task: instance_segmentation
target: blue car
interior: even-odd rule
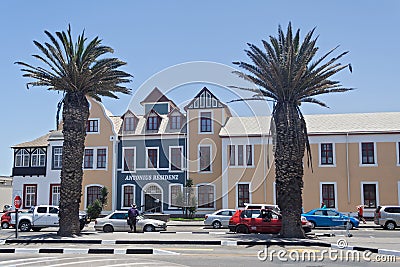
[[[345,226],[350,223],[349,229],[359,226],[359,220],[353,217],[347,216],[333,209],[324,209],[320,208],[318,209],[314,209],[306,213],[302,214],[311,224],[312,228],[319,227],[330,227]]]

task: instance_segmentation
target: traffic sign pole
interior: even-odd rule
[[[16,196],[15,196],[14,200],[15,212],[16,210],[15,219],[15,237],[18,238],[18,225],[19,227],[18,220],[18,209],[21,207],[22,201],[21,197],[18,195]]]

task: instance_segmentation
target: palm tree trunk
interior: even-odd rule
[[[85,96],[82,92],[74,92],[65,94],[63,109],[63,131],[64,139],[63,146],[61,180],[60,206],[59,219],[60,228],[57,235],[64,236],[72,236],[80,233],[79,214],[79,208],[81,200],[82,190],[82,182],[83,172],[82,168],[84,152],[84,145],[86,133],[86,126],[89,114],[89,104]]]
[[[282,226],[280,234],[282,237],[293,238],[306,238],[302,228],[301,221],[303,177],[303,159],[305,147],[304,142],[305,137],[302,131],[302,125],[303,121],[299,117],[295,105],[285,103],[276,107],[273,118],[275,123],[276,131],[275,163],[276,171],[277,202],[282,211]]]

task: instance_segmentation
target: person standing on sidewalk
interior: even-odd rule
[[[364,217],[363,216],[364,209],[365,205],[358,205],[357,208],[358,214],[358,218],[361,223],[362,220],[365,225],[366,223],[366,221]]]
[[[132,232],[132,229],[136,234],[136,221],[138,214],[139,216],[139,211],[137,209],[135,204],[132,204],[131,208],[128,211],[129,224],[130,228],[130,232]]]

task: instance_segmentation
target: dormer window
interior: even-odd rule
[[[124,131],[134,131],[135,127],[135,118],[133,117],[125,117],[124,120]]]
[[[158,116],[149,116],[147,120],[147,130],[158,130],[160,122],[160,120]]]
[[[170,119],[170,129],[180,129],[181,127],[181,116],[171,116]]]
[[[29,165],[30,156],[28,151],[25,149],[21,149],[16,153],[15,164],[16,167],[28,167]]]

